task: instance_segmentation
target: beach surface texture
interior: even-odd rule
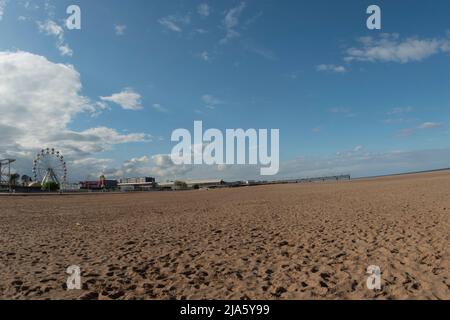
[[[56,196],[0,196],[0,299],[420,299],[450,299],[449,237],[450,233],[450,171],[437,172],[338,182],[278,185],[195,191]],[[82,290],[67,290],[67,268],[73,265],[80,266]],[[381,290],[367,288],[367,267],[378,266],[381,272]]]

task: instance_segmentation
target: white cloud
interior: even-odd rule
[[[351,150],[340,152],[335,155],[320,157],[310,157],[302,156],[293,160],[281,162],[279,174],[270,179],[307,178],[345,174],[350,174],[353,178],[358,177],[369,176],[435,169],[447,167],[450,156],[450,149],[376,152],[366,152],[360,145]],[[147,156],[131,159],[126,162],[113,174],[118,177],[143,176],[155,176],[158,181],[192,179],[223,179],[227,181],[231,181],[251,179],[266,180],[267,177],[259,175],[259,167],[251,165],[221,165],[213,166],[201,165],[179,166],[173,164],[169,155],[160,154],[153,156]]]
[[[224,24],[228,29],[236,27],[239,23],[239,17],[246,6],[246,2],[241,2],[238,6],[229,10],[226,14],[224,21]]]
[[[413,38],[400,39],[399,34],[384,34],[377,38],[367,37],[359,38],[359,47],[353,47],[347,50],[347,55],[345,59],[347,61],[392,62],[405,63],[416,61],[421,61],[433,55],[450,52],[450,38],[431,38],[427,39]]]
[[[409,106],[407,107],[396,107],[386,113],[390,117],[387,119],[383,120],[384,123],[388,124],[401,123],[414,121],[411,119],[403,117],[403,115],[413,112],[413,108]]]
[[[168,109],[165,107],[159,104],[154,104],[152,105],[153,109],[154,109],[159,112],[166,113],[168,112]]]
[[[25,52],[0,52],[0,96],[1,122],[6,125],[13,125],[20,130],[36,130],[36,126],[44,128],[37,131],[42,132],[47,128],[51,128],[63,131],[75,114],[88,110],[89,100],[79,94],[81,90],[80,75],[72,66],[51,63],[44,57]],[[23,143],[27,143],[26,139]]]
[[[64,29],[59,25],[55,22],[51,20],[47,20],[46,22],[42,22],[38,21],[37,24],[40,32],[44,33],[48,35],[56,37],[57,41],[56,46],[60,52],[61,55],[66,56],[71,56],[73,55],[73,51],[65,41],[64,34]]]
[[[6,6],[7,2],[6,0],[0,0],[0,21],[2,20]]]
[[[115,25],[115,31],[116,35],[121,36],[125,34],[125,31],[127,27],[126,25]]]
[[[256,166],[248,166],[238,165],[234,166],[220,165],[175,165],[172,161],[171,156],[166,154],[159,154],[151,156],[144,156],[130,159],[124,162],[120,168],[115,171],[114,175],[118,177],[145,176],[152,176],[157,178],[157,181],[161,181],[191,179],[209,179],[226,178],[230,180],[244,179],[247,177],[253,177],[253,172],[259,173],[259,168]],[[194,150],[199,148],[193,147]]]
[[[58,46],[58,50],[59,50],[62,56],[72,56],[73,54],[73,50],[68,46],[69,45],[65,43]]]
[[[106,175],[107,178],[112,178],[110,174],[116,170],[110,168],[112,167],[113,161],[112,159],[88,157],[74,160],[68,160],[67,163],[68,168],[70,168],[70,174],[73,178],[72,179],[73,182],[88,180],[98,180],[100,175]]]
[[[334,107],[328,110],[331,111],[329,112],[336,114],[341,114],[346,116],[347,117],[354,117],[356,116],[355,112],[354,114],[350,108],[340,107]]]
[[[215,109],[215,107],[223,103],[221,100],[209,94],[206,94],[202,96],[201,99],[205,104],[207,108],[211,109]]]
[[[409,113],[413,111],[413,108],[409,106],[407,107],[397,107],[392,109],[392,110],[387,113],[389,115],[397,115],[407,113]]]
[[[441,123],[431,122],[425,122],[418,126],[418,129],[433,129],[442,127],[442,125]]]
[[[240,36],[240,33],[235,30],[238,26],[239,24],[239,20],[240,16],[245,8],[246,8],[246,4],[245,2],[241,2],[238,6],[233,8],[226,12],[225,17],[223,21],[223,25],[226,31],[226,33],[225,37],[220,40],[221,45],[222,44],[226,44],[231,40]]]
[[[64,29],[55,22],[51,20],[48,20],[44,23],[37,21],[40,32],[44,32],[48,35],[52,35],[60,39],[61,40],[63,40],[64,34]]]
[[[195,28],[195,33],[200,34],[206,34],[209,32],[206,30],[201,28],[197,28],[196,30]]]
[[[318,65],[316,68],[317,71],[326,72],[343,73],[347,72],[347,70],[344,66],[340,66],[331,64],[320,64],[322,65]]]
[[[178,26],[174,21],[170,20],[167,18],[163,18],[159,20],[159,23],[167,28],[172,31],[179,32],[183,31],[182,30],[181,27]]]
[[[104,127],[90,128],[79,132],[68,129],[70,124],[76,116],[85,113],[97,113],[105,106],[91,101],[86,97],[80,94],[82,87],[79,74],[72,66],[50,62],[45,57],[26,52],[0,52],[0,122],[0,157],[20,157],[18,161],[19,169],[24,173],[31,169],[31,160],[37,150],[46,147],[53,147],[61,151],[71,161],[77,160],[83,157],[91,157],[95,154],[110,149],[117,144],[148,141],[152,138],[148,134],[139,133],[123,134],[114,129]],[[88,172],[91,168],[85,168]]]
[[[362,149],[357,152],[351,151],[338,153],[337,155],[324,157],[301,157],[281,164],[279,177],[301,178],[302,177],[317,177],[331,175],[346,174],[350,174],[355,177],[371,176],[425,170],[444,168],[448,167],[448,160],[450,157],[450,149],[435,149],[433,150],[395,151],[381,152],[364,152]]]
[[[128,110],[139,110],[143,109],[143,108],[141,104],[141,95],[133,90],[132,88],[125,88],[124,90],[118,93],[112,94],[111,96],[105,97],[100,97],[101,100],[115,103],[121,106],[123,109]]]
[[[339,107],[334,107],[330,109],[330,112],[335,113],[346,113],[350,112],[350,109],[349,108]]]
[[[417,128],[403,128],[405,129],[401,129],[398,133],[397,136],[402,137],[406,137],[412,135],[416,129]]]
[[[206,3],[201,3],[197,8],[197,12],[202,16],[206,17],[210,15],[210,8],[208,4]]]
[[[210,61],[210,56],[208,52],[207,51],[203,51],[199,56],[202,60],[207,62]]]
[[[112,159],[95,158],[86,158],[78,159],[70,161],[70,163],[77,167],[81,166],[82,167],[100,167],[104,169],[102,170],[106,170],[112,163]]]
[[[133,158],[124,162],[121,167],[114,172],[114,175],[118,177],[145,176],[151,176],[155,177],[160,181],[182,179],[189,172],[193,170],[194,166],[178,165],[173,164],[170,155],[162,154],[151,156],[144,156],[136,158]]]
[[[245,23],[244,22],[246,28],[255,23],[256,23],[256,22],[259,18],[263,16],[263,12],[261,11],[260,11],[253,16],[246,20]]]
[[[135,142],[145,141],[149,141],[152,139],[146,134],[140,133],[122,134],[118,133],[115,129],[104,127],[95,127],[97,128],[92,128],[81,132],[80,135],[87,137],[90,137],[94,139],[99,139],[102,141],[107,141],[111,144],[121,144]]]
[[[169,15],[171,16],[164,17],[158,20],[159,23],[166,28],[171,31],[176,32],[182,32],[183,30],[182,26],[184,26],[190,24],[190,17],[189,15],[183,16]]]
[[[407,122],[413,121],[412,119],[398,118],[389,118],[382,121],[387,124],[397,124]]]
[[[270,50],[254,43],[247,40],[247,41],[244,42],[244,48],[248,51],[256,54],[268,60],[274,61],[279,59],[278,58],[275,53],[274,53]]]
[[[443,127],[442,123],[432,122],[425,122],[413,128],[405,128],[400,130],[397,135],[400,137],[406,137],[411,135],[417,131],[418,130],[436,129],[441,128]]]

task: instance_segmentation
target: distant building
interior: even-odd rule
[[[83,181],[79,183],[80,187],[80,190],[109,190],[118,188],[118,184],[117,180],[111,180],[101,179],[97,181]]]
[[[157,183],[157,188],[161,190],[173,190],[175,185],[175,182],[171,181],[167,181],[169,182],[161,182]]]
[[[81,184],[79,183],[66,183],[64,186],[64,192],[75,192],[80,190],[81,188]]]
[[[155,183],[155,178],[151,177],[140,177],[138,178],[129,178],[119,179],[119,184],[134,184],[151,183]]]
[[[217,179],[212,180],[184,180],[164,182],[158,183],[157,186],[159,189],[166,190],[176,190],[195,189],[222,188],[229,185],[223,180]]]
[[[215,179],[211,180],[190,180],[184,181],[186,184],[188,188],[196,189],[209,188],[217,188],[222,187],[226,185],[226,181],[219,179]]]
[[[155,178],[151,177],[143,177],[139,178],[130,178],[120,179],[118,185],[120,187],[121,191],[149,191],[155,189],[156,183],[156,182]]]

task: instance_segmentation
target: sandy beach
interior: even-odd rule
[[[0,299],[390,299],[450,299],[449,237],[450,233],[450,171],[342,182],[264,186],[214,190],[64,196],[0,197]],[[82,290],[66,290],[66,268],[71,265],[79,265],[82,273]],[[377,264],[381,270],[381,291],[369,290],[366,286],[366,267]]]

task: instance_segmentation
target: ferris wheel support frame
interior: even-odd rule
[[[9,192],[13,191],[12,190],[11,171],[11,163],[15,162],[17,160],[13,159],[0,159],[0,185],[8,185]],[[7,174],[3,174],[3,167],[7,166]],[[4,178],[5,176],[5,180]]]

